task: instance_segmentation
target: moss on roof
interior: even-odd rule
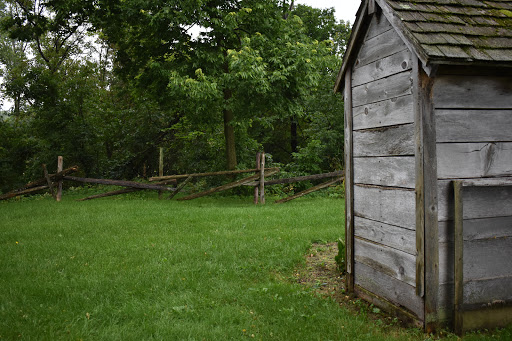
[[[507,62],[512,62],[512,0],[417,0],[413,1],[399,0],[384,0],[402,21],[406,29],[409,30],[416,43],[426,52],[430,60],[449,59],[449,60],[490,62],[494,61]]]

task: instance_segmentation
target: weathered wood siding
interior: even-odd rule
[[[353,178],[354,252],[354,280],[355,284],[399,306],[404,307],[422,320],[424,315],[423,300],[415,293],[416,277],[415,184],[415,135],[412,83],[412,54],[383,15],[375,14],[372,20],[353,67],[351,81],[352,106]]]
[[[454,204],[452,179],[475,179],[485,177],[512,176],[512,78],[508,77],[464,75],[459,74],[443,74],[436,77],[434,88],[434,100],[436,115],[437,164],[439,184],[438,188],[440,280],[439,300],[442,318],[451,321],[454,301],[454,247],[453,240],[454,226],[453,222]],[[510,189],[496,188],[479,189],[478,191],[469,190],[466,194],[464,213],[472,215],[464,221],[465,237],[464,247],[467,251],[464,255],[465,264],[474,264],[471,269],[463,269],[469,276],[477,276],[479,280],[468,282],[464,289],[464,294],[471,301],[478,303],[487,302],[492,296],[495,300],[500,295],[502,300],[510,300],[512,295],[512,269],[506,264],[512,256],[510,242],[503,238],[512,237],[512,202],[510,198]],[[495,290],[501,283],[507,283],[507,289]],[[507,275],[494,273],[497,267],[509,274]],[[504,256],[499,254],[499,249],[508,254]]]

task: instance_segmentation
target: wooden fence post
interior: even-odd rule
[[[56,195],[54,190],[52,181],[47,170],[46,164],[42,164],[43,172],[44,170],[44,175],[47,181],[48,186],[50,190],[50,192],[53,198],[56,199]]]
[[[265,179],[265,154],[263,151],[261,154],[260,177],[260,182],[259,186],[260,196],[260,202],[261,204],[265,204],[265,195],[264,191]]]
[[[58,187],[57,191],[56,200],[58,202],[60,202],[62,198],[63,183],[62,179],[58,181]],[[63,158],[62,156],[58,156],[57,173],[62,172],[63,170]]]
[[[164,161],[164,158],[163,147],[160,147],[159,164],[159,176],[162,177],[163,175],[163,171],[164,165],[163,166]],[[161,191],[159,191],[159,199],[162,200],[163,196],[163,192]]]
[[[257,205],[258,203],[259,190],[258,186],[255,186],[254,191],[254,204]],[[260,166],[261,153],[259,151],[256,155],[256,168],[259,172],[261,164]]]

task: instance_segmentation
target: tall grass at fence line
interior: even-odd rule
[[[156,194],[141,195],[119,199],[110,198],[85,202],[74,202],[78,194],[64,195],[63,202],[57,203],[48,198],[0,204],[0,340],[239,340],[243,339],[276,340],[398,340],[423,339],[423,334],[416,331],[388,330],[374,325],[364,315],[355,315],[340,307],[333,301],[320,298],[292,281],[293,269],[303,261],[303,256],[313,241],[334,241],[343,234],[343,200],[326,198],[304,199],[282,205],[253,206],[250,199],[208,198],[187,202],[156,200]]]

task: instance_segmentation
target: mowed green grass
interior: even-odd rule
[[[342,199],[306,198],[280,205],[253,206],[251,198],[209,198],[186,202],[159,200],[154,195],[76,202],[73,196],[65,195],[63,202],[57,203],[49,198],[16,202],[0,203],[0,340],[239,340],[243,339],[274,340],[398,340],[424,339],[424,335],[417,331],[387,329],[376,326],[362,314],[356,315],[338,306],[336,302],[318,297],[292,280],[293,269],[304,261],[303,256],[314,241],[333,241],[342,236],[344,203]]]

